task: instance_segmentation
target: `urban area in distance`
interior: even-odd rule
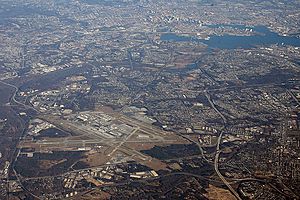
[[[178,200],[300,200],[300,0],[0,0],[0,200]]]

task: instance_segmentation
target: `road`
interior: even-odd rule
[[[230,184],[224,177],[220,172],[219,169],[219,162],[220,152],[221,154],[220,146],[222,139],[223,134],[225,129],[226,129],[227,120],[225,116],[218,110],[211,99],[211,98],[208,92],[205,90],[204,92],[206,97],[214,110],[215,110],[222,119],[223,121],[223,129],[220,134],[217,141],[216,152],[215,158],[214,161],[214,167],[215,171],[224,184],[225,184],[230,191],[238,200],[242,200],[239,195],[232,187]]]
[[[220,172],[219,169],[219,159],[221,151],[220,150],[220,146],[223,133],[223,132],[219,135],[218,139],[216,151],[216,154],[214,162],[214,168],[217,174],[222,181],[227,187],[231,192],[238,200],[242,200],[239,196],[239,195],[232,187],[229,183]]]
[[[298,105],[299,106],[300,106],[300,102],[299,101],[293,93],[289,90],[287,90],[287,93],[295,100]]]
[[[27,109],[32,109],[37,112],[40,112],[34,108],[35,107],[29,106],[21,102],[17,101],[15,97],[16,97],[17,93],[19,90],[19,88],[17,86],[1,81],[0,82],[1,83],[7,86],[14,88],[15,91],[14,92],[11,98],[11,102],[12,101],[16,104],[18,104],[22,106]]]
[[[211,161],[210,161],[205,157],[204,152],[200,144],[198,143],[200,142],[197,142],[191,139],[187,136],[185,136],[185,135],[178,132],[177,130],[173,129],[172,128],[172,132],[173,132],[180,137],[181,137],[190,142],[193,143],[198,146],[199,150],[200,150],[201,156],[203,159],[209,163],[211,163]]]
[[[11,164],[10,166],[15,175],[17,179],[17,180],[24,191],[28,192],[31,196],[37,199],[42,199],[32,193],[26,189],[22,183],[18,174],[15,170],[15,164],[19,155],[20,155],[20,149],[17,148],[18,145],[16,145],[13,155],[15,155],[15,156],[11,158],[10,162]],[[17,86],[1,81],[0,82],[1,83],[7,86],[14,88],[15,91],[14,92],[10,99],[10,103],[12,102],[16,104],[20,105],[27,109],[32,109],[38,112],[37,110],[30,106],[26,105],[21,102],[17,101],[16,98],[15,98],[19,89]],[[25,124],[24,120],[14,111],[13,111],[15,114],[19,119],[21,123],[22,131],[21,131],[22,133],[18,139],[17,144],[19,144],[23,137],[25,133],[26,128],[24,127],[23,123]],[[7,195],[7,199],[10,199],[9,195]]]
[[[217,174],[222,181],[228,188],[237,199],[240,200],[239,194],[233,189],[229,183],[223,176],[220,172],[219,169],[219,164],[220,150],[220,146],[223,134],[223,132],[221,132],[218,138],[216,151],[216,155],[214,161],[214,167]],[[123,116],[119,118],[121,121],[130,122],[130,123],[138,126],[139,128],[135,129],[135,131],[134,131],[114,148],[109,155],[110,156],[122,146],[129,138],[141,128],[151,132],[154,135],[158,134],[156,129],[150,126],[139,123],[137,123],[134,121],[126,117]],[[19,89],[15,86],[11,84],[1,81],[0,82],[1,83],[11,87],[15,90],[11,98],[11,102],[15,102],[14,103],[22,106],[25,108],[29,109],[33,109],[38,112],[40,112],[30,106],[26,105],[23,103],[16,100],[16,96]],[[224,123],[224,128],[226,127],[227,121],[225,117],[216,107],[212,101],[210,96],[207,91],[204,91],[207,98],[212,107],[218,114],[222,119]],[[203,151],[201,147],[198,143],[197,144],[203,155]],[[159,131],[159,132],[163,134],[166,134],[161,131]],[[188,138],[184,138],[189,140],[191,140]],[[17,173],[16,176],[18,176]]]
[[[215,106],[215,105],[211,99],[211,98],[208,92],[205,90],[204,93],[207,99],[212,107],[218,114],[222,119],[223,120],[224,128],[225,128],[227,123],[227,119],[225,117]]]

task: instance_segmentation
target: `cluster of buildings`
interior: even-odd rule
[[[101,142],[107,142],[107,149],[114,149],[110,155],[122,148],[122,153],[133,155],[130,159],[149,161],[149,157],[134,148],[130,149],[130,145],[154,147],[146,142],[154,138],[163,142],[160,132],[150,126],[155,125],[166,131],[175,132],[194,144],[196,150],[199,146],[204,149],[200,158],[195,158],[193,149],[191,159],[155,160],[159,163],[169,164],[168,170],[172,171],[201,174],[209,177],[214,170],[206,159],[212,162],[216,155],[215,147],[222,131],[220,162],[223,174],[228,178],[240,178],[251,177],[265,179],[276,177],[282,179],[284,186],[289,178],[295,186],[299,180],[299,100],[300,96],[299,81],[299,61],[300,47],[277,44],[249,48],[225,49],[212,49],[199,40],[208,40],[214,36],[252,36],[261,34],[251,27],[262,25],[282,36],[299,37],[299,2],[260,1],[256,0],[242,2],[233,0],[229,3],[221,0],[207,1],[143,1],[109,1],[75,0],[65,1],[17,0],[1,2],[0,26],[0,79],[15,84],[17,88],[16,99],[21,103],[13,105],[20,110],[20,121],[30,122],[27,133],[33,141],[23,141],[25,146],[34,144],[37,151],[44,146],[54,149],[60,142],[48,138],[38,141],[33,140],[43,131],[60,126],[72,132],[70,138],[64,139],[63,150],[75,150],[78,154],[86,151],[101,154],[104,146]],[[130,182],[141,179],[150,179],[160,176],[157,172],[151,169],[130,170],[123,166],[109,166],[71,171],[64,174],[43,179],[38,178],[25,186],[35,194],[45,199],[72,198],[88,188],[112,185],[119,182]],[[263,191],[264,186],[257,183],[242,183],[239,190],[245,198],[256,198],[273,199],[277,196],[272,189]],[[0,153],[0,199],[5,198],[6,191],[5,180],[9,175],[11,163],[5,159],[14,152],[3,146]],[[100,105],[108,106],[121,115],[108,114],[94,110]],[[11,181],[8,190],[19,195],[21,182]],[[55,122],[57,126],[40,119],[28,119],[38,114]],[[26,111],[22,103],[33,107],[35,114]],[[67,161],[62,159],[57,162],[47,162],[56,166]],[[8,133],[10,141],[18,141],[15,135]],[[130,138],[136,140],[125,147],[124,143]],[[6,120],[0,120],[0,131],[6,124]],[[168,40],[161,39],[166,34],[175,38]],[[36,149],[29,149],[28,157],[36,159],[31,151]],[[143,132],[129,120],[143,126]],[[192,192],[180,187],[180,194]],[[21,125],[4,131],[19,130]],[[45,187],[45,194],[37,189]],[[122,114],[131,119],[120,119]],[[235,28],[242,24],[247,28]],[[135,137],[129,138],[135,133]]]

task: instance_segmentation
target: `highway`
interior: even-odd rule
[[[19,175],[15,170],[15,164],[19,155],[20,155],[20,149],[17,148],[17,146],[16,144],[13,155],[15,155],[15,156],[11,158],[10,162],[11,164],[10,166],[16,177],[18,182],[24,191],[28,192],[31,196],[37,199],[42,199],[40,198],[29,191],[23,185]],[[26,105],[21,102],[17,101],[15,98],[17,93],[19,89],[14,85],[1,81],[0,82],[1,83],[7,86],[14,88],[15,91],[14,92],[10,99],[10,104],[12,100],[15,104],[16,104],[20,105],[27,109],[32,109],[38,112],[37,110],[30,106]],[[21,121],[22,133],[18,139],[18,140],[17,144],[19,144],[23,137],[25,133],[26,129],[23,124],[24,123],[25,123],[23,119],[13,110],[13,111],[15,114],[19,119]],[[10,199],[8,194],[7,199]],[[8,187],[9,189],[9,186]]]
[[[287,93],[297,102],[298,106],[300,106],[300,102],[299,101],[293,93],[289,90],[287,90]]]
[[[227,121],[227,120],[223,114],[216,108],[214,103],[213,103],[209,94],[206,90],[204,92],[207,99],[212,107],[218,114],[222,119],[224,124],[224,128],[226,127]]]
[[[15,98],[19,89],[17,86],[4,82],[0,80],[0,84],[1,83],[7,86],[14,88],[15,91],[14,92],[11,98],[11,100],[15,103],[20,105],[27,109],[32,109],[36,111],[36,112],[40,112],[33,107],[27,105],[23,103],[16,100]]]
[[[214,168],[217,174],[222,181],[227,187],[231,192],[238,200],[242,200],[239,196],[239,195],[232,187],[229,183],[220,172],[219,169],[219,156],[221,152],[220,149],[220,145],[223,133],[223,132],[219,135],[218,139],[216,151],[216,154],[214,162]]]
[[[224,134],[224,129],[226,129],[227,120],[223,114],[218,110],[211,99],[211,98],[207,91],[205,89],[205,95],[213,109],[217,112],[220,117],[222,118],[224,126],[223,129],[220,134],[217,141],[216,153],[214,161],[214,167],[215,171],[224,184],[225,184],[230,191],[238,200],[242,200],[239,195],[232,187],[230,184],[224,177],[220,172],[219,169],[219,162],[220,152],[221,154],[220,145],[222,140],[223,132]]]
[[[210,161],[205,157],[204,152],[200,144],[198,143],[200,142],[197,142],[189,138],[189,137],[184,135],[180,133],[176,130],[174,129],[172,129],[172,133],[173,132],[177,135],[192,143],[193,143],[198,146],[199,150],[200,150],[201,156],[203,159],[209,163],[211,163],[211,161]]]
[[[111,156],[118,150],[124,151],[125,149],[121,148],[124,143],[128,142],[127,140],[139,130],[142,129],[149,132],[153,135],[157,136],[161,134],[166,136],[166,133],[156,128],[147,125],[143,123],[136,122],[136,121],[124,116],[119,115],[119,120],[133,125],[138,127],[130,134],[125,138],[116,146],[114,148],[107,156]],[[240,200],[239,194],[233,189],[228,181],[222,175],[219,170],[219,159],[221,151],[220,150],[221,141],[222,141],[223,132],[221,132],[218,138],[215,158],[214,161],[214,168],[217,174],[221,180],[238,200]],[[15,90],[11,98],[11,101],[28,109],[33,109],[38,112],[40,112],[30,106],[24,104],[16,100],[16,96],[19,89],[16,86],[0,81],[3,84],[11,87]],[[70,123],[63,125],[69,125],[69,128],[74,128],[80,131],[80,132],[84,131],[86,134],[96,136],[99,141],[79,141],[86,143],[97,143],[104,139],[97,134],[92,134],[87,132],[80,127],[74,125]],[[225,117],[216,107],[211,99],[211,97],[205,89],[204,93],[212,107],[218,114],[222,118],[224,125],[224,130],[226,126],[227,122]],[[54,144],[58,144],[61,142],[54,141],[56,142],[48,141],[43,141],[42,144],[47,145]],[[201,146],[197,143],[198,146],[202,154],[203,158],[205,158]],[[67,143],[73,143],[77,143],[77,141],[67,141]],[[191,141],[189,138],[185,137],[184,138]],[[111,140],[110,144],[114,143]],[[178,134],[182,137],[184,137],[180,134]],[[185,175],[191,175],[190,173]],[[15,175],[19,178],[17,174]],[[191,142],[195,143],[194,141]]]

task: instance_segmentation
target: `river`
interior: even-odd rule
[[[263,26],[258,26],[250,27],[242,25],[219,25],[208,25],[207,28],[218,28],[227,27],[239,29],[248,29],[248,30],[252,29],[254,33],[258,33],[250,36],[246,36],[228,35],[229,34],[221,35],[214,35],[210,36],[210,38],[206,40],[197,38],[193,36],[185,36],[174,33],[168,33],[162,34],[160,39],[163,41],[177,41],[175,42],[190,41],[197,42],[205,44],[211,49],[234,49],[238,48],[247,49],[252,48],[256,46],[267,46],[275,44],[280,45],[288,45],[296,47],[300,47],[300,38],[295,37],[291,36],[282,36],[274,32],[270,31],[267,27]]]

